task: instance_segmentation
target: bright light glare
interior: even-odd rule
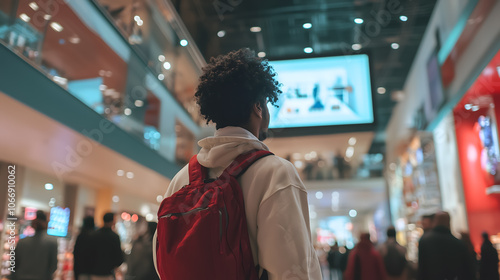
[[[402,15],[399,17],[401,21],[406,22],[408,19],[408,17],[404,15]]]
[[[306,47],[305,49],[304,47],[304,52],[307,53],[312,53],[313,51],[314,50],[310,47]]]
[[[31,8],[35,11],[37,11],[39,8],[40,7],[36,4],[38,3],[32,2],[29,4],[30,9]]]
[[[183,46],[187,46],[188,45],[188,41],[184,39],[180,41],[180,45]]]
[[[303,26],[304,29],[308,29],[312,28],[312,24],[310,23],[304,23]]]
[[[255,27],[251,27],[250,30],[250,31],[255,33],[260,32],[261,32],[261,27],[257,26],[253,26]]]
[[[262,58],[266,56],[266,53],[264,52],[259,52],[258,55],[258,57]]]
[[[396,49],[394,50],[399,49],[400,45],[397,43],[392,43],[391,45],[392,49]]]
[[[353,209],[352,208],[349,212],[349,216],[354,218],[355,217],[357,216],[357,211]]]
[[[217,36],[221,38],[225,36],[226,34],[227,33],[223,30],[221,30],[217,32]]]
[[[377,90],[378,93],[381,94],[385,94],[386,93],[386,89],[383,87],[378,87]]]
[[[28,16],[24,13],[20,14],[19,16],[23,21],[28,22],[30,21],[30,17]]]
[[[358,43],[352,45],[352,49],[356,51],[360,50],[362,47],[362,45],[360,44],[356,44]]]
[[[346,156],[347,158],[351,158],[353,156],[354,152],[354,147],[351,146],[347,148],[346,152]]]
[[[356,144],[357,140],[355,137],[351,137],[348,141],[349,145],[353,145],[352,146]]]
[[[52,22],[50,25],[52,29],[56,31],[56,32],[60,32],[64,29],[63,28],[60,24],[56,22]]]
[[[164,62],[163,67],[165,67],[163,68],[167,70],[171,69],[171,64],[168,62]]]
[[[365,21],[363,19],[359,18],[355,18],[354,21],[356,24],[361,24]]]
[[[323,198],[323,193],[320,191],[318,191],[318,193],[317,191],[315,195],[317,199],[319,199]]]
[[[53,190],[54,186],[52,185],[54,184],[49,183],[45,184],[45,189],[48,190]]]

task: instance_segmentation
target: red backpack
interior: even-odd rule
[[[254,150],[237,157],[216,180],[207,179],[208,170],[199,164],[196,155],[189,161],[189,185],[185,186],[170,197],[164,199],[160,206],[158,214],[157,241],[156,245],[157,267],[161,280],[198,280],[202,279],[233,280],[258,280],[258,269],[254,265],[249,239],[242,191],[237,179],[252,163],[261,158],[272,154],[270,151]]]

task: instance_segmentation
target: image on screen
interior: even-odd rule
[[[355,55],[275,61],[268,61],[276,72],[278,81],[283,84],[282,92],[277,103],[278,108],[269,104],[270,120],[269,128],[292,128],[360,124],[369,124],[374,122],[373,107],[368,55],[364,54]]]

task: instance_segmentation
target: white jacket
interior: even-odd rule
[[[267,156],[254,163],[239,179],[243,192],[250,240],[255,264],[266,270],[270,280],[322,280],[319,262],[312,244],[310,228],[307,195],[305,187],[301,181],[295,168],[290,162],[277,156]],[[260,149],[269,150],[267,146],[248,131],[239,127],[227,127],[216,131],[215,136],[206,138],[197,143],[202,147],[198,155],[198,160],[200,164],[208,168],[210,178],[218,177],[227,166],[239,155],[253,149]],[[188,167],[187,164],[172,180],[166,192],[165,197],[169,197],[189,182]],[[156,252],[154,252],[154,262],[156,266]]]

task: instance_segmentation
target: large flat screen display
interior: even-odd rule
[[[365,53],[356,55],[324,57],[289,60],[268,61],[276,72],[278,81],[283,84],[281,95],[277,103],[278,108],[269,104],[270,120],[270,128],[296,128],[364,124],[370,124],[374,122],[374,116],[370,76],[369,57]]]

